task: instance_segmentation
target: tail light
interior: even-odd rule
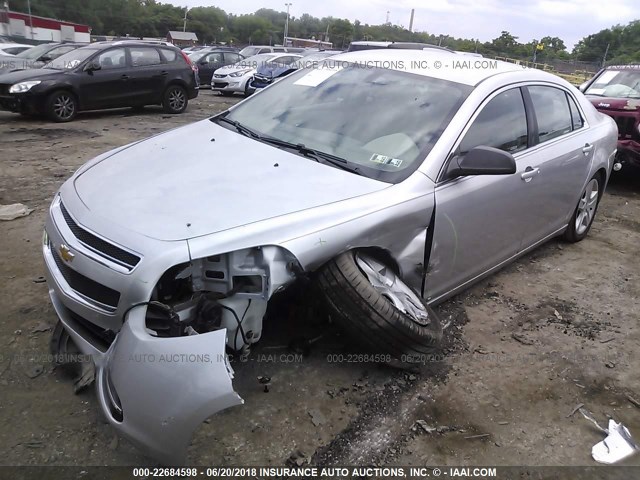
[[[193,71],[193,72],[197,74],[198,72],[198,68],[196,64],[194,64],[187,54],[182,51],[180,51],[181,54],[184,59],[191,68]]]

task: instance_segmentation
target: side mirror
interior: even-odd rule
[[[83,69],[85,71],[90,72],[94,71],[99,70],[101,69],[101,65],[99,62],[95,61],[91,61],[87,63]]]
[[[39,61],[46,62],[50,62],[54,58],[47,54],[43,54],[38,60]]]
[[[511,154],[502,150],[496,148],[484,146],[478,146],[469,151],[463,156],[457,156],[453,158],[449,165],[447,174],[447,178],[454,178],[459,176],[482,175],[499,175],[512,174],[516,172],[516,165],[515,160]]]

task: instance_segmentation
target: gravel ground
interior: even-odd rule
[[[196,432],[189,456],[193,464],[244,465],[273,465],[313,463],[320,465],[376,464],[385,465],[593,465],[591,447],[603,438],[574,408],[582,403],[604,424],[607,415],[622,421],[640,441],[640,408],[628,399],[640,399],[640,342],[639,315],[640,173],[629,168],[619,173],[609,186],[588,239],[574,246],[554,240],[436,309],[449,324],[442,349],[428,364],[408,370],[398,365],[360,362],[355,348],[320,316],[290,307],[299,303],[285,297],[269,313],[262,342],[244,362],[235,358],[236,388],[246,403],[212,417]],[[70,374],[47,361],[48,342],[56,317],[48,299],[40,248],[45,211],[55,191],[82,163],[104,151],[208,116],[238,101],[203,91],[183,115],[170,116],[151,106],[141,113],[122,110],[81,115],[71,124],[56,124],[0,112],[0,204],[23,203],[35,210],[27,217],[0,223],[0,311],[0,463],[7,465],[146,465],[154,463],[121,438],[103,421],[92,388],[74,396]],[[310,348],[300,348],[300,340],[321,336]],[[272,377],[268,393],[256,378],[260,376]],[[629,465],[640,465],[640,455],[626,461]],[[293,321],[304,313],[307,322]]]

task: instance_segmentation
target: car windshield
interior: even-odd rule
[[[627,70],[605,70],[591,85],[584,94],[607,97],[618,98],[640,98],[640,67],[636,68],[631,68]]]
[[[95,48],[79,48],[62,55],[59,57],[46,64],[44,68],[60,70],[67,70],[75,68],[99,50]]]
[[[247,57],[253,56],[257,54],[264,47],[248,46],[244,48],[238,53],[246,58]]]
[[[15,56],[29,60],[35,60],[47,52],[51,49],[51,45],[47,44],[42,44],[20,53]]]
[[[328,58],[321,68],[300,70],[231,109],[220,124],[257,135],[266,143],[286,142],[303,149],[299,153],[311,150],[316,154],[304,155],[319,161],[322,153],[333,158],[332,164],[369,177],[392,183],[401,181],[415,171],[440,137],[453,116],[473,88],[448,81],[396,70],[364,67],[344,62],[336,62]]]

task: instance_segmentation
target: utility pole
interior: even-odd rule
[[[32,41],[34,37],[33,32],[33,26],[31,10],[30,0],[27,0],[28,7],[28,11],[30,27],[30,34]]]
[[[190,7],[185,7],[185,11],[183,25],[183,32],[185,32],[186,31],[187,15],[189,8]]]
[[[388,25],[390,22],[390,11],[387,11],[386,14],[386,24]]]
[[[288,35],[289,12],[290,5],[291,7],[292,5],[292,3],[285,3],[285,5],[287,8],[287,14],[284,32],[283,41],[283,46],[286,46],[286,39]]]
[[[610,43],[608,43],[603,57],[602,63],[602,67],[604,67],[606,63],[606,60],[610,46]]]

